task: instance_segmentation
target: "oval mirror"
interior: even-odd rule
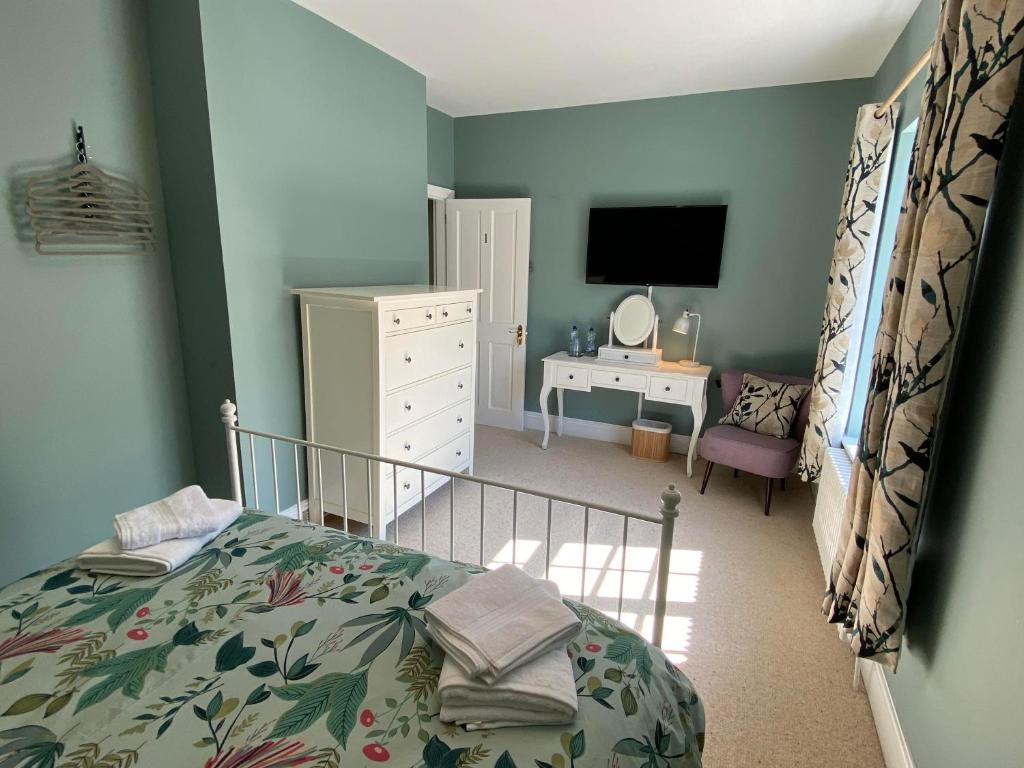
[[[645,296],[638,294],[629,296],[620,303],[615,311],[613,332],[615,336],[621,344],[628,346],[636,346],[642,344],[653,330],[655,321],[655,309],[652,302]]]

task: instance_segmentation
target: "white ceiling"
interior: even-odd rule
[[[427,103],[453,116],[525,110],[858,77],[873,76],[920,0],[295,0],[302,5],[427,76]]]

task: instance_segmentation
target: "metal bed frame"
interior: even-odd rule
[[[619,508],[595,502],[542,491],[467,474],[238,426],[237,406],[228,399],[220,406],[220,416],[224,426],[232,497],[243,504],[243,490],[240,448],[242,440],[247,438],[252,495],[247,506],[261,510],[255,443],[257,438],[269,441],[272,466],[274,513],[281,514],[277,456],[279,443],[291,447],[294,462],[296,499],[301,519],[300,450],[316,458],[315,467],[321,468],[321,454],[340,456],[343,530],[348,532],[347,459],[365,460],[368,498],[372,487],[371,467],[373,462],[392,465],[395,498],[397,503],[397,468],[407,468],[419,471],[421,483],[420,506],[420,548],[424,550],[426,539],[426,474],[449,477],[450,543],[449,559],[454,559],[455,537],[455,481],[460,480],[480,486],[480,552],[479,565],[483,566],[484,536],[486,515],[485,488],[496,488],[512,492],[512,561],[516,564],[517,519],[519,495],[525,495],[547,500],[545,564],[545,578],[551,566],[551,542],[552,502],[558,502],[580,507],[583,511],[583,563],[581,569],[580,599],[585,598],[585,587],[590,513],[594,511],[621,516],[623,520],[621,569],[618,588],[618,616],[621,620],[625,574],[625,562],[630,520],[644,521],[661,527],[658,553],[652,640],[657,647],[662,645],[674,527],[681,496],[672,483],[661,494],[661,505],[657,514]],[[398,506],[396,502],[393,530],[396,545],[398,536]],[[319,492],[320,506],[320,525],[324,523],[323,494]],[[369,537],[373,538],[373,515],[368,516]],[[316,481],[322,490],[322,472]],[[309,522],[309,512],[307,508],[304,521]]]

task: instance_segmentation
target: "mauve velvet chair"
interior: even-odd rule
[[[700,454],[708,462],[699,492],[703,495],[715,463],[733,468],[735,477],[739,470],[766,477],[764,515],[769,515],[775,478],[781,480],[781,487],[785,491],[785,478],[793,471],[798,457],[803,434],[808,422],[810,399],[809,393],[801,403],[790,436],[784,439],[760,434],[731,425],[716,425],[706,430],[700,444]],[[751,373],[767,380],[791,384],[812,384],[808,378],[782,375],[760,370],[743,370],[731,369],[722,371],[721,378],[722,395],[725,411],[729,410],[739,394],[744,373]]]

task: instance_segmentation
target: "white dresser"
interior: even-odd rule
[[[300,300],[307,440],[451,470],[471,471],[473,462],[477,345],[477,289],[453,290],[436,286],[382,286],[294,289]],[[340,458],[324,456],[322,468],[313,454],[308,463],[308,495],[311,514],[316,520],[322,502],[325,513],[339,516],[347,506],[349,520],[371,523],[373,536],[383,537],[383,526],[399,515],[421,501],[421,485],[428,494],[445,484],[448,478],[405,468],[393,476],[392,466],[346,457],[344,483]]]

